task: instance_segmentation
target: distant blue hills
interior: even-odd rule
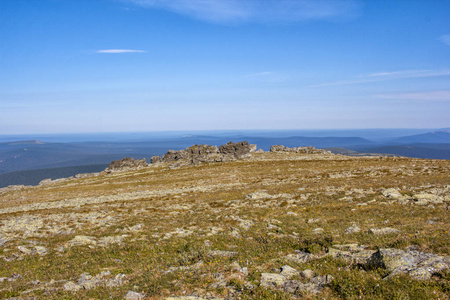
[[[113,160],[129,157],[150,159],[153,155],[162,155],[171,149],[176,150],[185,148],[195,144],[221,145],[231,141],[241,141],[246,140],[264,150],[269,150],[271,145],[280,144],[290,147],[311,146],[318,148],[328,148],[332,151],[349,154],[368,153],[390,154],[411,157],[434,159],[450,159],[450,129],[425,132],[417,129],[416,134],[400,136],[395,134],[412,132],[405,130],[378,130],[314,131],[230,131],[182,133],[154,133],[147,136],[143,133],[120,134],[116,137],[112,134],[95,136],[99,141],[84,141],[81,135],[76,136],[77,142],[51,142],[31,138],[24,140],[7,141],[0,143],[0,187],[15,184],[35,184],[41,180],[47,178],[53,179],[71,176],[80,173],[103,170]],[[94,136],[88,136],[85,140],[91,140]],[[49,135],[49,139],[58,140]],[[64,137],[59,140],[70,139]],[[106,137],[108,141],[101,141]]]

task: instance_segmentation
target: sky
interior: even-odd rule
[[[450,1],[434,0],[201,0],[0,0],[0,134],[108,132],[191,130],[283,129],[443,128],[450,126]]]

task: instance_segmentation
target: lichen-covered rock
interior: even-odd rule
[[[377,268],[385,268],[390,272],[389,276],[394,276],[405,273],[416,279],[423,280],[430,279],[433,274],[443,270],[450,268],[450,257],[437,255],[430,253],[415,251],[405,251],[398,249],[380,249],[372,255],[366,262],[365,267],[370,269]]]
[[[145,298],[145,294],[140,293],[132,291],[128,291],[124,298],[124,299],[129,300],[140,300]]]
[[[383,189],[382,191],[382,195],[389,199],[400,200],[398,199],[403,199],[403,195],[397,189],[393,188],[389,188],[387,189]]]
[[[386,227],[385,228],[377,229],[369,229],[369,231],[368,232],[375,235],[383,235],[392,234],[396,234],[400,233],[400,230],[394,228]]]
[[[281,268],[280,276],[281,275],[282,275],[289,279],[295,276],[299,275],[299,272],[295,269],[289,266],[290,265],[286,265]]]
[[[415,204],[419,205],[438,204],[442,204],[444,201],[444,199],[438,195],[426,193],[421,193],[413,196],[412,199],[413,199]]]
[[[83,289],[83,287],[71,281],[68,281],[68,282],[64,284],[63,289],[66,291],[72,292],[76,292]]]
[[[261,276],[260,285],[265,287],[274,288],[279,288],[284,287],[285,282],[288,281],[286,277],[280,274],[274,273],[262,273]]]
[[[296,263],[303,263],[308,262],[318,257],[315,256],[315,255],[308,253],[300,251],[296,251],[298,252],[295,254],[288,254],[285,258],[290,261],[292,261]]]
[[[96,245],[97,243],[96,239],[94,237],[86,236],[76,236],[68,243],[69,246],[73,246],[92,245]]]

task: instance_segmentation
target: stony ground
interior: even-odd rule
[[[362,157],[354,158],[336,155],[285,153],[253,153],[250,158],[238,161],[185,166],[162,163],[139,169],[42,184],[36,187],[21,187],[0,189],[0,297],[18,299],[291,299],[449,299],[450,289],[450,209],[450,161],[400,158]]]

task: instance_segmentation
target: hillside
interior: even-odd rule
[[[449,299],[450,275],[450,238],[448,221],[450,217],[450,161],[391,157],[350,157],[307,149],[274,148],[274,152],[250,153],[230,159],[229,148],[193,147],[183,152],[172,152],[147,167],[106,172],[96,176],[50,182],[33,187],[13,187],[0,189],[0,298],[18,297],[27,299],[252,299]],[[190,159],[197,153],[204,155],[199,159]]]

